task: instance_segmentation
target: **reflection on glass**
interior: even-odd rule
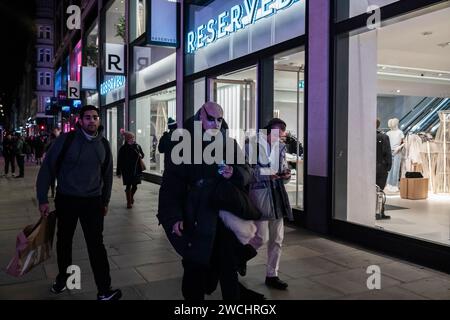
[[[146,28],[146,21],[145,17],[146,9],[146,0],[131,0],[130,3],[130,42],[136,39],[144,33]]]
[[[150,46],[133,46],[133,61],[131,77],[131,93],[134,94],[142,92],[162,85],[175,80],[176,74],[176,57],[175,50],[176,49]]]

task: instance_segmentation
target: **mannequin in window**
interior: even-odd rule
[[[390,141],[389,137],[380,130],[379,131],[380,124],[380,120],[377,119],[377,137],[376,168],[376,183],[382,191],[385,187],[387,182],[388,174],[391,169],[392,165],[392,157]]]
[[[399,128],[399,121],[396,117],[388,121],[388,126],[391,130],[386,133],[388,137],[389,137],[392,155],[392,169],[389,171],[387,183],[387,191],[392,192],[400,192],[398,187],[399,183],[400,170],[402,157],[402,153],[401,151],[404,145],[403,142],[405,137],[403,133]]]

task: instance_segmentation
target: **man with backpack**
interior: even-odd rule
[[[67,269],[72,263],[72,242],[77,223],[79,218],[84,233],[90,261],[98,291],[97,300],[119,300],[122,294],[120,290],[111,288],[110,268],[105,247],[103,243],[103,233],[104,218],[108,211],[108,206],[110,199],[113,180],[113,167],[111,150],[108,142],[101,134],[103,129],[100,125],[99,109],[91,105],[87,105],[80,109],[80,119],[77,125],[77,130],[60,136],[49,151],[40,169],[36,184],[40,213],[44,217],[49,215],[48,192],[52,180],[56,178],[58,182],[55,203],[58,225],[57,230],[57,258],[59,273],[51,289],[52,293],[61,293],[67,289],[66,284],[68,276]]]

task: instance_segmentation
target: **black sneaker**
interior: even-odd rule
[[[286,290],[288,286],[288,284],[277,277],[266,277],[265,284],[270,287],[279,290]]]
[[[122,297],[122,293],[120,289],[111,290],[111,289],[101,294],[99,293],[97,296],[97,300],[105,300],[103,301],[112,300],[118,300]]]
[[[59,294],[63,292],[67,289],[66,284],[66,282],[56,280],[53,284],[51,288],[51,292],[55,294]]]

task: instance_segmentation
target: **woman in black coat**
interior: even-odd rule
[[[131,209],[134,203],[134,195],[137,190],[137,185],[141,184],[141,180],[143,168],[141,166],[141,159],[145,158],[141,147],[136,143],[134,134],[130,132],[124,132],[125,143],[119,150],[117,165],[117,175],[123,179],[123,183],[126,187],[125,194],[126,192],[127,208]]]

